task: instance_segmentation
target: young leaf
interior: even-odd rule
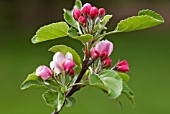
[[[101,30],[102,31],[105,27],[109,21],[112,17],[112,15],[107,15],[100,21],[101,22],[97,24],[94,29],[96,31]]]
[[[134,16],[126,19],[119,22],[114,32],[128,32],[132,31],[139,30],[151,27],[164,23],[164,19],[160,16],[162,15],[160,15],[155,12],[151,10],[144,10],[140,11],[138,16]]]
[[[81,65],[81,59],[79,55],[78,55],[76,51],[69,47],[65,45],[57,45],[52,47],[48,50],[54,52],[54,53],[58,52],[62,52],[63,54],[67,54],[65,53],[70,52],[73,56],[73,58],[76,64],[80,67]]]
[[[122,78],[123,82],[128,82],[129,80],[130,79],[128,74],[120,72],[117,72],[120,77]]]
[[[106,70],[102,71],[99,75],[92,74],[90,77],[89,82],[90,85],[96,87],[105,91],[107,91],[108,95],[113,99],[114,99],[118,98],[121,94],[123,87],[122,79],[119,77],[118,73],[112,70]]]
[[[93,36],[89,34],[85,34],[85,35],[78,36],[77,31],[78,30],[72,28],[67,32],[69,33],[69,37],[73,38],[74,39],[78,40],[82,42],[90,42],[93,38]]]
[[[48,105],[54,108],[54,110],[55,108],[57,112],[61,110],[61,108],[64,104],[65,99],[64,94],[60,92],[52,91],[49,90],[45,92],[42,96],[46,103]]]
[[[76,99],[72,97],[68,97],[70,98],[66,98],[66,107],[71,107],[76,103]]]
[[[78,29],[79,25],[77,21],[73,18],[72,14],[74,9],[71,10],[71,11],[64,9],[64,20],[73,27]],[[76,0],[74,7],[75,8],[81,9],[82,5],[82,4],[80,0]]]
[[[122,93],[126,95],[126,96],[130,101],[133,107],[135,107],[134,96],[133,92],[132,91],[128,86],[126,83],[124,83],[123,88],[123,89]]]
[[[59,23],[55,23],[44,26],[39,29],[36,33],[36,34],[32,39],[32,43],[36,44],[37,43],[45,41],[54,39],[67,36],[68,35],[69,25],[68,27],[67,23],[63,22],[57,22]]]
[[[34,74],[36,73],[31,73],[33,74],[29,74],[25,81],[22,83],[20,88],[22,89],[20,90],[24,90],[27,89],[31,87],[36,87],[34,86],[39,87],[45,87],[44,84],[43,79],[42,81],[41,77],[39,77],[36,75]]]
[[[100,23],[103,27],[103,29],[112,17],[112,15],[106,15],[102,20]]]

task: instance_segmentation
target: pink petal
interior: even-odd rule
[[[65,59],[64,55],[60,52],[59,52],[55,53],[55,55],[53,57],[53,61],[55,61],[59,63],[57,64],[62,64]]]

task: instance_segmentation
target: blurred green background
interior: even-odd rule
[[[170,0],[140,0],[142,1],[134,0],[83,0],[83,3],[89,2],[99,7],[105,7],[109,14],[113,14],[113,18],[109,24],[109,30],[113,30],[119,20],[123,19],[129,16],[136,15],[139,10],[145,8],[154,10],[162,15],[165,19],[166,23],[160,26],[141,31],[113,35],[106,38],[113,42],[115,47],[114,52],[111,57],[114,65],[118,59],[127,59],[130,65],[131,70],[129,74],[131,78],[129,85],[133,90],[135,94],[136,108],[132,109],[130,104],[124,96],[121,100],[123,104],[124,110],[122,111],[119,105],[106,97],[104,93],[97,89],[89,87],[83,89],[75,94],[74,95],[77,99],[77,103],[73,108],[63,109],[61,114],[129,114],[169,114],[170,100],[169,98],[170,94],[170,77],[169,73],[170,69],[170,17],[169,13],[170,9]],[[71,9],[71,8],[75,0],[31,0],[27,1],[19,0],[1,0],[0,3],[0,74],[0,114],[49,114],[53,111],[50,107],[46,106],[41,96],[41,94],[46,90],[37,89],[22,91],[20,89],[20,85],[27,75],[35,70],[38,65],[44,64],[48,65],[52,58],[52,53],[47,51],[52,46],[58,44],[64,44],[73,47],[82,57],[82,52],[81,50],[82,46],[80,42],[67,37],[42,43],[35,45],[31,44],[30,39],[35,33],[37,29],[43,25],[63,20],[62,14],[63,12],[63,8]]]

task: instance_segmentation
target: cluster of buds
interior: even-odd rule
[[[47,68],[49,67],[43,65],[43,66],[38,67],[36,71],[36,75],[41,77],[44,80],[46,80],[55,74],[63,74],[61,73],[67,74],[71,76],[74,76],[75,74],[75,69],[74,71],[75,64],[73,60],[73,58],[72,54],[68,52],[64,57],[63,53],[59,52],[57,52],[53,57],[53,61],[50,62],[50,68]]]
[[[113,46],[112,42],[111,42],[107,40],[103,41],[101,41],[97,43],[95,47],[93,48],[92,49],[90,53],[90,57],[95,60],[99,58],[100,58],[101,62],[102,60],[102,65],[104,68],[108,68],[111,67],[111,63],[112,63],[111,59],[109,57],[111,54],[113,50]]]
[[[107,40],[103,40],[105,41],[101,41],[97,43],[95,47],[91,49],[90,56],[93,60],[95,60],[99,58],[100,58],[100,59],[102,63],[102,67],[105,68],[110,68],[112,64],[112,62],[110,58],[109,57],[111,54],[113,50],[113,46],[112,42],[111,42]],[[125,59],[124,61],[118,62],[113,69],[121,72],[128,72],[129,70],[129,66],[127,61]]]
[[[103,17],[104,17],[105,13],[105,9],[103,8],[98,9],[97,7],[93,7],[91,4],[87,3],[85,4],[84,4],[82,8],[81,9],[81,10],[77,8],[76,7],[73,11],[73,15],[74,19],[78,21],[82,26],[86,27],[88,23],[89,24],[90,24],[92,20],[93,21],[98,20]]]

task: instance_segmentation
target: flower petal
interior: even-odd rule
[[[71,53],[70,52],[67,52],[66,56],[65,54],[65,58],[67,58],[73,60],[73,57]]]
[[[53,56],[53,61],[55,61],[59,63],[60,64],[62,64],[65,58],[63,54],[64,53],[58,52],[54,54],[56,55]]]

